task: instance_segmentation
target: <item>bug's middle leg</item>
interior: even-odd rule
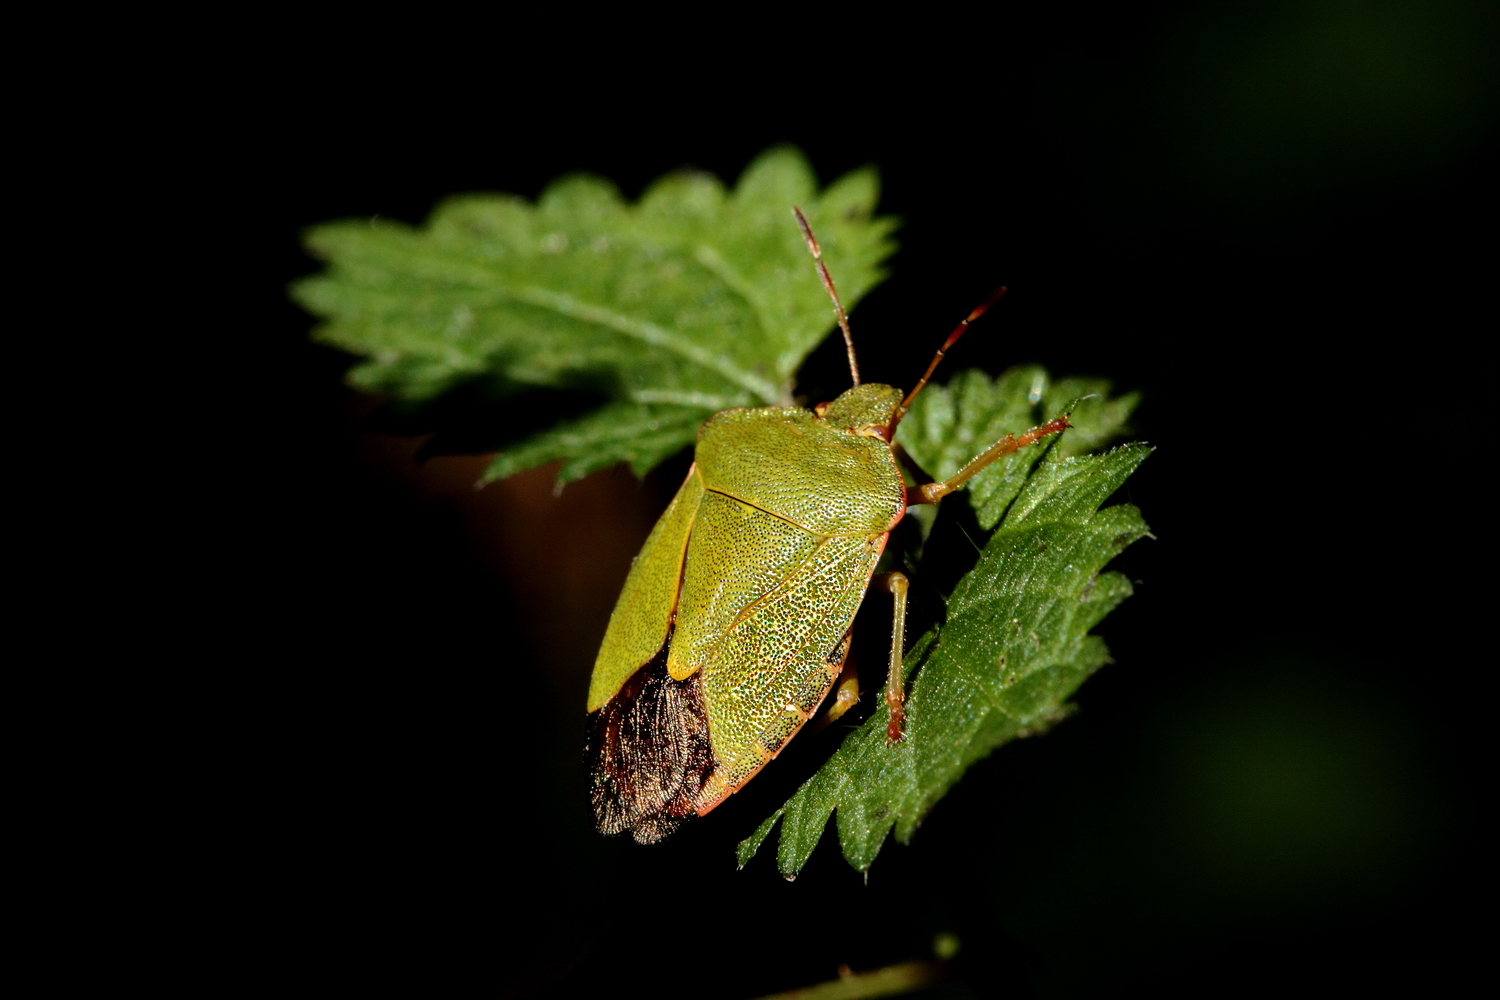
[[[887,733],[888,742],[893,743],[900,741],[904,734],[904,682],[903,673],[904,631],[909,583],[908,579],[902,572],[889,572],[874,577],[871,585],[893,595],[893,615],[892,634],[886,691],[886,701],[890,711]]]

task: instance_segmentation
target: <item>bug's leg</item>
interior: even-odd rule
[[[844,659],[833,689],[833,697],[819,719],[814,724],[812,732],[819,732],[835,721],[848,711],[857,703],[860,696],[859,677],[854,655],[850,650]],[[846,645],[848,640],[846,633]]]
[[[1033,428],[1019,436],[1008,434],[970,462],[956,474],[946,481],[929,483],[908,491],[907,500],[908,505],[936,503],[944,497],[962,487],[969,479],[1000,458],[1013,453],[1043,438],[1072,426],[1068,422],[1068,414],[1064,414],[1043,425]]]
[[[894,743],[903,739],[904,719],[904,683],[903,674],[904,632],[909,584],[908,578],[901,572],[889,572],[876,577],[872,582],[882,590],[891,593],[893,597],[893,616],[892,635],[886,691],[886,699],[890,714],[887,730],[887,742]]]

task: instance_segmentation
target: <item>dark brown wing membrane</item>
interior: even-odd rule
[[[660,651],[632,675],[608,703],[588,716],[585,759],[590,778],[590,794],[599,831],[609,836],[628,830],[638,843],[652,843],[662,840],[696,812],[693,803],[715,767],[698,675],[682,681],[672,680],[665,667],[672,640],[670,631]]]

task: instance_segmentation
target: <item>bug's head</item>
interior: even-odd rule
[[[897,409],[902,403],[902,392],[892,386],[876,383],[863,383],[846,391],[830,403],[821,404],[816,408],[817,415],[835,428],[859,435],[887,438],[887,430]]]

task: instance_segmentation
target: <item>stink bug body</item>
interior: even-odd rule
[[[946,351],[1004,290],[973,311],[949,336],[910,395],[884,384],[861,384],[848,323],[815,238],[799,210],[795,212],[845,337],[854,387],[817,408],[779,407],[727,410],[700,427],[693,466],[632,566],[598,654],[589,690],[586,756],[597,825],[605,835],[629,830],[639,843],[660,841],[692,814],[706,814],[756,774],[812,716],[842,673],[849,650],[852,624],[891,532],[911,504],[935,503],[993,461],[1066,427],[1066,416],[1018,436],[1007,435],[952,478],[907,490],[899,468],[895,429]],[[886,700],[891,708],[888,739],[902,738],[902,657],[907,580],[893,572],[879,581],[895,598]],[[853,700],[841,698],[832,715]]]

